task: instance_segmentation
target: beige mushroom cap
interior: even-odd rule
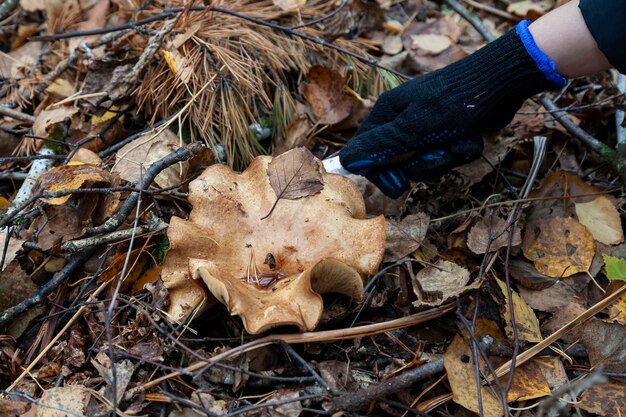
[[[293,200],[281,199],[268,217],[264,219],[276,201],[276,195],[270,184],[267,172],[271,157],[257,157],[241,175],[222,165],[213,165],[190,184],[189,199],[193,206],[189,221],[173,217],[168,232],[171,246],[161,275],[171,295],[170,315],[175,320],[185,319],[205,298],[201,289],[189,280],[202,278],[210,292],[234,314],[240,315],[248,332],[257,333],[279,325],[296,325],[303,331],[312,330],[317,324],[324,308],[319,293],[338,292],[357,297],[362,289],[362,278],[375,273],[383,257],[385,237],[385,222],[382,216],[366,220],[363,198],[354,183],[343,176],[326,173],[320,165],[323,188],[320,193]],[[268,253],[272,254],[280,271],[288,275],[270,288],[263,288],[246,282],[245,276],[249,276],[252,252],[259,270],[269,271],[269,267],[261,264]]]

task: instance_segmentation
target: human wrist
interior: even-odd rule
[[[520,37],[528,53],[534,60],[539,70],[544,73],[547,80],[553,83],[557,87],[563,87],[567,84],[567,80],[557,71],[556,63],[544,52],[540,48],[535,41],[533,35],[529,29],[531,23],[529,20],[525,20],[518,23],[515,28],[516,32]]]

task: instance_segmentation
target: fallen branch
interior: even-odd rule
[[[382,400],[399,391],[409,388],[416,383],[427,378],[444,371],[444,358],[440,358],[405,372],[397,376],[374,385],[354,392],[347,392],[332,400],[334,411],[357,411],[365,409],[370,405],[372,401]],[[483,352],[490,348],[494,341],[493,337],[482,337],[478,345]]]
[[[129,239],[134,234],[138,236],[144,234],[163,230],[169,226],[161,219],[155,218],[150,221],[148,225],[141,226],[134,229],[132,228],[113,232],[108,234],[69,241],[62,244],[60,248],[63,252],[75,253],[89,248]]]
[[[0,227],[4,226],[5,222],[10,220],[6,220],[17,216],[29,203],[29,198],[32,193],[33,188],[38,178],[52,167],[54,163],[54,159],[49,158],[51,156],[55,155],[53,150],[44,146],[37,155],[47,157],[48,158],[35,160],[31,166],[25,179],[18,191],[15,197],[11,203],[11,207],[8,209]]]
[[[31,307],[45,300],[47,296],[53,292],[58,286],[66,280],[90,258],[95,249],[92,248],[76,254],[59,272],[55,273],[52,279],[39,288],[37,292],[16,305],[3,311],[0,315],[0,329],[10,321],[14,319]]]
[[[138,191],[133,191],[113,216],[100,226],[87,228],[85,230],[86,236],[91,236],[113,232],[126,220],[136,205],[140,192],[148,189],[158,174],[166,168],[176,163],[190,159],[198,155],[205,150],[205,146],[199,142],[194,142],[180,148],[152,164],[147,170],[138,185]]]
[[[30,123],[34,123],[35,117],[10,108],[4,106],[0,106],[0,114],[20,121]]]
[[[430,377],[444,371],[444,363],[443,358],[441,358],[405,372],[393,378],[354,392],[347,392],[332,400],[333,408],[334,411],[357,411],[365,409],[374,401],[380,400],[404,389],[410,388],[415,383]]]
[[[493,42],[496,38],[491,32],[478,17],[473,14],[463,5],[456,0],[444,0],[449,6],[466,20],[474,27],[487,42]]]
[[[578,126],[567,116],[566,112],[559,108],[552,100],[545,96],[544,96],[539,100],[542,104],[550,113],[555,119],[558,122],[574,136],[582,142],[587,148],[600,154],[605,155],[613,150],[589,134]]]

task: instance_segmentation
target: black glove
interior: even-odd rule
[[[340,161],[347,170],[365,176],[390,197],[396,198],[409,188],[408,180],[432,180],[440,177],[452,168],[478,158],[483,150],[482,132],[499,130],[508,124],[526,99],[541,91],[565,85],[566,80],[556,72],[554,63],[536,45],[528,29],[529,21],[524,21],[510,32],[471,55],[442,69],[417,78],[381,95],[368,118],[360,126],[355,136],[340,153]]]

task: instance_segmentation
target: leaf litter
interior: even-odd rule
[[[593,368],[622,374],[626,315],[623,175],[611,160],[577,146],[575,134],[557,124],[539,103],[528,101],[507,129],[485,138],[484,157],[453,170],[439,181],[415,184],[401,199],[389,200],[363,178],[326,174],[319,161],[339,150],[366,116],[378,95],[401,82],[400,76],[370,66],[371,57],[411,77],[444,67],[485,45],[470,23],[446,6],[428,2],[264,1],[212,2],[212,8],[171,1],[172,13],[151,2],[139,10],[132,1],[20,1],[12,15],[3,16],[0,101],[14,111],[1,115],[0,177],[3,266],[0,278],[0,414],[53,416],[68,413],[99,415],[159,415],[165,402],[173,405],[166,415],[285,415],[347,414],[400,415],[414,408],[427,414],[498,416],[524,406],[524,416],[536,416],[537,404],[560,403],[550,413],[609,415],[624,413],[623,381],[613,375],[605,385],[584,384]],[[555,100],[579,127],[613,147],[614,125],[610,116],[622,104],[609,73],[575,80]],[[465,2],[488,29],[502,33],[518,18],[538,18],[560,2]],[[533,135],[546,135],[549,144],[528,198],[519,199],[533,161]],[[508,389],[508,375],[500,370],[497,384],[490,373],[516,355],[517,366]],[[61,39],[35,37],[78,30],[103,32]],[[136,17],[148,21],[116,30]],[[577,393],[565,403],[562,392]],[[552,349],[534,351],[549,341]]]

